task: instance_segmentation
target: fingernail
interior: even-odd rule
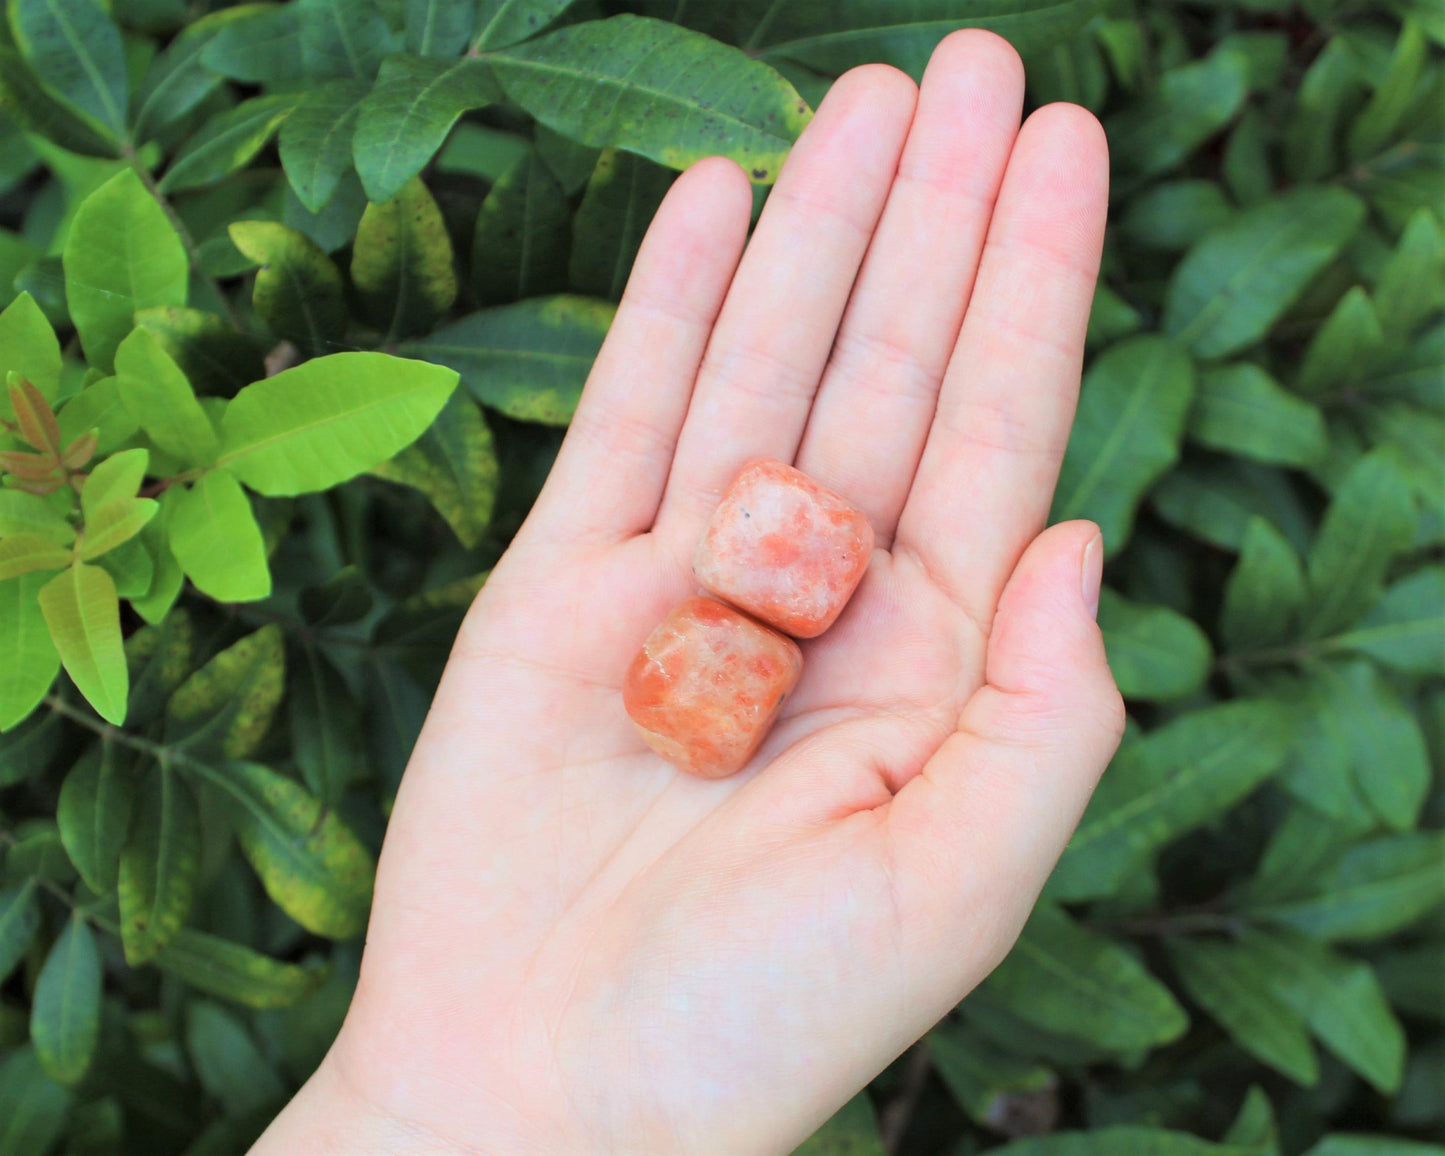
[[[1097,618],[1103,567],[1103,547],[1102,536],[1096,533],[1087,544],[1082,556],[1081,581],[1083,600],[1091,616]]]

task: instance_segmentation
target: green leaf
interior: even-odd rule
[[[291,187],[307,210],[317,214],[331,201],[343,176],[352,169],[353,134],[361,107],[371,91],[371,86],[362,81],[343,79],[329,82],[309,90],[282,125],[279,137],[280,158]]]
[[[1272,1104],[1268,1096],[1258,1084],[1252,1084],[1237,1115],[1222,1138],[1225,1143],[1253,1144],[1259,1146],[1264,1156],[1279,1156],[1278,1139],[1278,1129]]]
[[[30,1021],[30,1035],[42,1066],[51,1077],[63,1085],[78,1084],[92,1064],[99,1038],[102,977],[99,954],[83,913],[74,911],[51,949],[37,981]]]
[[[160,306],[185,305],[189,271],[185,251],[163,209],[148,192],[134,171],[127,168],[88,196],[75,213],[64,251],[66,301],[92,368],[109,371],[118,344],[133,328],[137,311]]]
[[[257,312],[277,336],[294,342],[300,349],[318,354],[339,343],[346,333],[347,312],[341,275],[333,262],[310,238],[281,224],[267,221],[242,221],[229,225],[229,235],[238,249],[261,266],[256,276],[252,299]]]
[[[206,68],[236,80],[252,83],[294,82],[306,72],[302,54],[299,4],[276,5],[250,4],[203,49],[202,62]]]
[[[167,495],[167,524],[170,548],[181,569],[203,593],[224,602],[249,602],[270,596],[272,585],[265,544],[250,502],[233,475],[224,470],[208,470],[189,488],[175,490]]]
[[[1410,219],[1397,247],[1380,272],[1374,294],[1381,326],[1389,340],[1401,341],[1411,336],[1421,323],[1445,303],[1445,233],[1430,208],[1420,208]]]
[[[62,368],[61,349],[53,327],[29,293],[22,292],[0,312],[0,379],[14,372],[35,386],[47,401],[54,402],[57,396]],[[0,419],[14,417],[7,389],[0,392]]]
[[[116,388],[123,403],[157,447],[186,465],[204,465],[213,459],[219,446],[215,431],[199,403],[189,380],[150,329],[138,326],[118,346],[115,354]]]
[[[1300,558],[1286,539],[1265,519],[1255,516],[1250,518],[1242,541],[1239,561],[1226,583],[1220,626],[1225,642],[1231,651],[1246,651],[1264,648],[1293,638],[1306,597],[1304,573]]]
[[[190,758],[239,758],[251,753],[265,736],[284,693],[285,665],[281,629],[273,623],[249,634],[216,655],[207,664],[190,676],[171,696],[167,708],[165,736],[168,744],[185,750]]]
[[[294,664],[288,703],[294,758],[308,788],[328,807],[334,808],[362,766],[362,722],[360,709],[339,670],[319,649],[309,643],[300,646],[301,661]]]
[[[114,581],[104,569],[77,561],[69,569],[49,580],[37,594],[45,622],[65,670],[88,701],[103,718],[117,726],[125,721],[128,680],[119,621],[119,606]]]
[[[1292,713],[1266,700],[1239,700],[1187,713],[1140,739],[1124,744],[1103,778],[1048,884],[1048,895],[1065,902],[1108,896],[1157,849],[1227,810],[1276,771],[1285,758],[1292,736]]]
[[[1219,548],[1231,551],[1240,550],[1251,517],[1261,516],[1283,534],[1298,550],[1306,548],[1315,523],[1288,473],[1238,459],[1218,461],[1187,461],[1167,475],[1151,494],[1152,505],[1166,521]]]
[[[364,930],[369,909],[375,865],[371,855],[339,817],[297,783],[265,767],[250,763],[235,762],[205,770],[206,777],[233,799],[236,833],[242,849],[274,903],[313,934],[339,939],[349,938]]]
[[[1352,161],[1359,162],[1373,156],[1390,140],[1417,96],[1419,80],[1427,62],[1428,44],[1420,28],[1413,20],[1407,19],[1403,22],[1388,68],[1365,107],[1351,124],[1347,139],[1348,153]]]
[[[0,45],[0,111],[16,124],[74,153],[95,157],[114,157],[118,151],[117,145],[107,132],[50,95],[18,52],[8,46]]]
[[[182,608],[166,616],[162,623],[148,626],[137,631],[126,640],[125,647],[132,686],[128,707],[128,718],[132,726],[145,726],[160,716],[169,697],[191,672],[195,641],[195,627],[190,615]]]
[[[168,195],[181,191],[211,185],[246,166],[270,140],[294,109],[300,98],[295,93],[254,97],[208,121],[175,156],[159,184],[160,191]]]
[[[1410,1014],[1437,1021],[1445,1020],[1445,978],[1439,966],[1440,952],[1445,942],[1427,940],[1410,947],[1391,950],[1377,959],[1375,964],[1378,976],[1394,1007]]]
[[[1412,542],[1415,520],[1414,503],[1407,483],[1394,457],[1383,449],[1364,455],[1346,474],[1327,510],[1306,562],[1310,597],[1304,618],[1305,633],[1311,638],[1322,638],[1354,623],[1381,597],[1383,579],[1390,562]]]
[[[1327,394],[1332,388],[1353,384],[1381,363],[1386,349],[1383,327],[1375,305],[1362,287],[1354,286],[1343,295],[1317,331],[1306,348],[1295,383],[1295,390],[1310,396]]]
[[[150,64],[135,96],[134,138],[142,144],[154,133],[178,121],[208,98],[222,84],[222,77],[203,65],[202,56],[207,46],[229,24],[250,14],[250,5],[213,12],[186,26]]]
[[[233,331],[221,317],[200,310],[168,307],[137,310],[135,322],[153,333],[166,353],[175,361],[199,393],[231,396],[249,382],[257,380],[265,374],[263,354],[253,337]]]
[[[1324,415],[1314,406],[1287,391],[1259,366],[1249,363],[1236,363],[1205,370],[1200,376],[1195,404],[1190,414],[1188,432],[1192,439],[1209,448],[1270,464],[1306,466],[1320,462],[1328,448]]]
[[[99,895],[107,894],[116,887],[120,860],[129,832],[135,793],[133,780],[120,764],[122,756],[114,743],[103,741],[92,746],[76,763],[67,775],[60,791],[56,814],[60,837],[67,853],[88,886]]]
[[[458,289],[451,242],[437,204],[419,178],[415,178],[387,203],[368,205],[358,227],[352,255],[351,276],[369,316],[391,339],[424,333],[451,307]]]
[[[299,23],[299,41],[303,66],[308,79],[319,80],[337,77],[353,77],[368,81],[374,78],[384,58],[399,46],[374,0],[297,0],[295,6]]]
[[[535,150],[529,150],[495,183],[482,204],[475,229],[472,256],[472,274],[478,302],[484,305],[502,304],[566,289],[571,207],[562,188]]]
[[[1244,881],[1235,893],[1242,899],[1241,906],[1266,904],[1310,894],[1319,876],[1339,860],[1347,849],[1376,826],[1375,817],[1358,808],[1344,817],[1331,816],[1312,803],[1297,800],[1291,803],[1272,834],[1253,876]]]
[[[226,1115],[238,1117],[263,1111],[273,1113],[286,1099],[285,1089],[248,1032],[234,1016],[209,1001],[195,1000],[188,1007],[186,1045],[199,1082],[208,1095],[219,1101]]]
[[[1445,675],[1445,648],[1440,644],[1445,628],[1445,567],[1424,567],[1390,587],[1379,602],[1351,629],[1326,641],[1331,648],[1358,651],[1389,667],[1406,673]]]
[[[1414,831],[1369,840],[1350,849],[1329,869],[1316,878],[1313,893],[1297,900],[1245,908],[1256,915],[1286,924],[1324,940],[1358,940],[1380,938],[1408,926],[1445,901],[1445,833]]]
[[[364,714],[368,744],[369,760],[377,773],[384,799],[394,797],[430,706],[431,694],[408,670],[393,662],[379,659],[364,668],[365,687]]]
[[[34,714],[0,737],[0,786],[9,786],[32,779],[48,768],[59,749],[63,730],[61,716],[48,710],[45,714]]]
[[[1403,1030],[1390,1010],[1376,976],[1368,964],[1337,954],[1306,935],[1282,929],[1265,932],[1247,929],[1240,934],[1237,947],[1242,957],[1241,964],[1265,981],[1277,996],[1302,1016],[1327,1049],[1387,1096],[1397,1089],[1403,1069],[1405,1042]]]
[[[1441,1156],[1445,1149],[1438,1145],[1373,1134],[1368,1135],[1337,1133],[1326,1137],[1309,1149],[1303,1156]]]
[[[51,687],[60,668],[60,659],[49,633],[37,596],[49,577],[42,572],[0,581],[0,652],[9,659],[0,665],[0,731],[7,731],[29,716]]]
[[[499,102],[502,94],[487,65],[478,59],[442,60],[398,54],[385,60],[375,86],[360,108],[352,144],[353,158],[369,200],[375,203],[390,202],[412,181],[442,145],[451,128],[464,112]]]
[[[64,885],[75,881],[76,873],[65,852],[59,836],[57,825],[50,819],[37,818],[24,821],[16,829],[12,836],[5,864],[4,876],[8,880],[22,879],[28,875],[35,876],[39,880]]]
[[[254,1008],[283,1008],[300,1003],[314,994],[326,977],[326,969],[279,962],[242,945],[183,927],[153,960],[155,964],[196,989]]]
[[[0,488],[0,537],[22,534],[38,535],[58,544],[67,545],[75,539],[74,529],[54,504],[54,500],[17,490]]]
[[[812,115],[790,84],[765,64],[701,34],[662,21],[626,14],[568,27],[488,55],[487,60],[509,97],[547,127],[592,147],[621,147],[671,167],[680,168],[717,153],[737,161],[757,184],[772,184],[790,147]]]
[[[1151,334],[1127,339],[1099,355],[1084,378],[1077,414],[1057,486],[1052,521],[1085,517],[1096,521],[1102,529],[1107,555],[1117,552],[1128,541],[1139,501],[1150,486],[1177,460],[1184,422],[1195,388],[1194,369],[1187,355],[1169,341]]]
[[[1058,1034],[1080,1037],[1111,1051],[1131,1052],[1161,1045],[1179,1037],[1188,1027],[1188,1017],[1166,987],[1153,977],[1128,951],[1112,941],[1078,925],[1056,907],[1044,903],[1034,911],[1010,954],[979,988],[1026,1022]]]
[[[1295,109],[1284,133],[1286,170],[1293,181],[1317,180],[1335,171],[1337,128],[1344,110],[1350,106],[1361,87],[1357,66],[1343,36],[1337,35],[1330,39],[1308,68],[1295,93]]]
[[[1203,359],[1222,358],[1257,343],[1354,234],[1364,217],[1364,204],[1340,187],[1295,189],[1245,210],[1201,239],[1175,268],[1166,292],[1163,329]]]
[[[133,449],[110,457],[91,473],[82,490],[81,498],[85,519],[85,530],[82,545],[82,558],[91,560],[116,548],[136,535],[155,515],[160,506],[154,500],[135,496],[146,470],[148,452],[144,449]]]
[[[1113,344],[1123,338],[1138,332],[1142,328],[1143,318],[1139,311],[1101,280],[1096,285],[1093,298],[1086,337],[1086,347],[1091,352],[1100,347]]]
[[[142,782],[133,826],[119,865],[118,890],[122,942],[126,959],[133,967],[153,959],[179,932],[195,898],[200,870],[200,818],[195,798],[189,786],[171,766],[163,764],[150,771]]]
[[[41,913],[36,895],[37,885],[34,879],[27,879],[0,891],[0,982],[6,979],[28,951],[40,927]]]
[[[64,1129],[71,1099],[65,1088],[51,1080],[42,1067],[32,1045],[26,1044],[11,1051],[0,1066],[0,1156],[35,1156],[49,1151]]]
[[[299,494],[330,488],[380,464],[414,441],[432,422],[456,387],[457,374],[422,363],[370,352],[346,352],[312,360],[247,387],[228,405],[222,421],[222,463],[252,489],[269,496]]]
[[[806,1141],[792,1152],[792,1156],[885,1156],[876,1116],[866,1092],[860,1092],[846,1103]]]
[[[456,4],[448,0],[404,0],[405,44],[407,51],[423,57],[455,58],[465,49],[472,34],[477,13],[475,3]]]
[[[1064,1132],[1018,1140],[992,1150],[999,1156],[1120,1156],[1126,1152],[1130,1156],[1265,1156],[1266,1149],[1258,1145],[1213,1144],[1186,1133],[1145,1126],[1117,1125],[1082,1132]]]
[[[1136,246],[1168,252],[1185,250],[1207,232],[1228,220],[1234,210],[1220,185],[1213,181],[1193,179],[1161,182],[1153,185],[1132,199],[1120,222],[1120,230]]]
[[[1147,176],[1173,169],[1233,120],[1243,106],[1249,90],[1249,62],[1241,53],[1221,47],[1204,58],[1168,70],[1160,77],[1158,89],[1149,99],[1133,103],[1109,121],[1110,150],[1124,169]]]
[[[148,523],[137,540],[151,559],[152,579],[149,587],[143,595],[130,595],[131,606],[147,623],[155,624],[167,619],[184,583],[184,575],[171,550],[165,505],[163,501],[161,516]]]
[[[1101,593],[1098,617],[1104,637],[1109,665],[1124,698],[1162,701],[1186,696],[1199,690],[1208,674],[1213,655],[1207,635],[1189,619],[1168,608],[1133,603],[1106,587]]]
[[[1246,955],[1226,941],[1198,938],[1175,938],[1167,941],[1170,957],[1186,993],[1216,1020],[1243,1050],[1303,1086],[1313,1086],[1319,1079],[1318,1061],[1303,1017],[1275,995],[1267,976],[1260,974]]]
[[[450,526],[467,549],[477,546],[490,521],[498,489],[500,471],[494,448],[492,435],[477,404],[463,393],[454,393],[431,426],[422,434],[418,441],[370,471],[375,476],[410,486],[422,492]]]
[[[745,46],[768,57],[789,59],[833,76],[857,65],[883,60],[919,79],[935,47],[944,36],[960,27],[984,27],[1007,39],[1025,56],[1058,45],[1080,31],[1097,9],[1089,0],[912,0],[903,4],[895,0],[805,0],[767,9],[770,19],[758,21]]]
[[[73,556],[72,550],[58,544],[51,538],[39,534],[21,533],[9,535],[0,540],[0,582],[38,571],[52,572],[69,566]]]
[[[615,301],[619,301],[646,230],[676,176],[673,171],[623,151],[606,149],[598,160],[574,220],[568,280],[574,292]]]
[[[102,128],[115,140],[125,140],[128,105],[128,77],[123,44],[119,30],[99,0],[9,0],[10,23],[18,46],[46,87],[80,115]]]
[[[963,1022],[946,1022],[931,1030],[926,1038],[930,1057],[934,1068],[959,1106],[978,1124],[997,1129],[1007,1121],[1010,1106],[1017,1097],[1051,1093],[1058,1086],[1058,1079],[1049,1068],[1009,1055]]]
[[[460,372],[463,383],[478,401],[516,420],[563,426],[569,421],[616,308],[609,303],[580,297],[556,296],[473,313],[439,329],[426,338],[404,344],[398,352],[448,366]]]
[[[475,41],[477,47],[486,50],[501,48],[533,37],[573,4],[575,0],[480,0],[476,23],[477,31]]]

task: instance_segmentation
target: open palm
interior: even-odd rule
[[[792,154],[741,261],[751,202],[745,176],[731,161],[700,162],[678,180],[653,224],[558,461],[533,513],[470,612],[401,788],[382,858],[360,986],[341,1037],[318,1076],[262,1143],[278,1150],[345,1104],[329,1133],[340,1151],[786,1153],[963,996],[1008,950],[1118,740],[1123,716],[1093,620],[1101,545],[1088,522],[1043,529],[1072,414],[1105,214],[1107,161],[1099,126],[1077,107],[1045,107],[1019,129],[1024,76],[1014,51],[990,33],[963,32],[942,42],[920,87],[883,65],[855,69],[837,82]],[[620,679],[642,640],[671,605],[694,590],[688,560],[712,508],[741,461],[759,454],[788,461],[864,507],[879,539],[868,574],[837,626],[805,647],[804,677],[763,749],[741,775],[708,782],[682,774],[645,749],[621,708]]]

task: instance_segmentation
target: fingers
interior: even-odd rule
[[[703,352],[744,245],[752,204],[748,180],[737,164],[719,157],[697,162],[677,179],[659,208],[640,249],[619,308],[600,351],[557,460],[538,503],[532,526],[558,540],[614,542],[648,529],[655,517]]]
[[[741,462],[754,455],[792,461],[847,298],[892,182],[914,107],[917,89],[905,75],[884,65],[870,65],[850,71],[835,83],[787,161],[745,253],[710,342],[680,440],[657,524],[658,532],[691,542]]]
[[[993,913],[986,951],[996,958],[1007,950],[1064,847],[1122,735],[1125,711],[1106,661],[1102,638],[1094,619],[1104,549],[1096,525],[1072,521],[1045,530],[1024,553],[1000,601],[987,653],[986,683],[966,705],[957,730],[894,799],[889,816],[902,924],[926,935],[966,937],[982,913]]]
[[[895,550],[916,560],[985,631],[999,595],[1020,554],[1045,523],[1075,408],[1086,328],[1101,249],[1107,202],[1107,146],[1097,120],[1075,105],[1051,105],[1033,114],[1020,132],[1008,164],[968,311],[941,391],[932,428],[900,523]]]
[[[887,549],[910,487],[933,415],[939,386],[959,332],[994,204],[1019,124],[1024,90],[1023,64],[1008,42],[988,31],[969,30],[949,35],[934,52],[922,81],[917,108],[892,191],[842,323],[798,455],[797,466],[860,504],[872,521],[880,546]]]

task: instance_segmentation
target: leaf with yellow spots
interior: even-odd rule
[[[166,742],[185,751],[192,758],[220,757],[237,759],[252,752],[268,730],[284,690],[284,653],[280,627],[268,625],[234,643],[193,674],[171,695],[166,712]]]

